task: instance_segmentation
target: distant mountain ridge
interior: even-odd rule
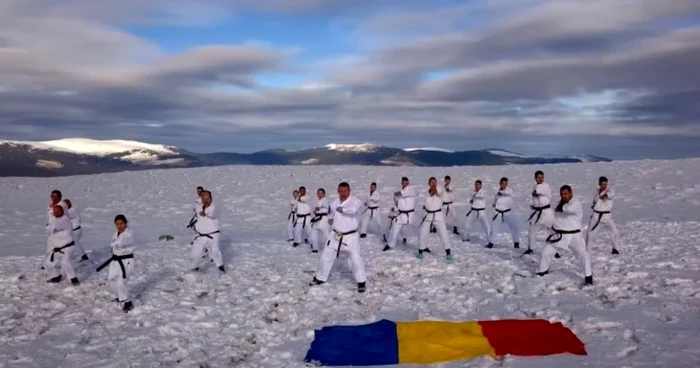
[[[125,140],[97,140],[82,138],[68,138],[41,142],[0,140],[0,176],[58,176],[88,174],[163,168],[202,167],[228,165],[362,165],[385,166],[464,166],[600,162],[611,162],[608,158],[589,155],[571,157],[567,156],[529,156],[502,149],[455,151],[434,147],[401,149],[369,143],[355,144],[342,144],[332,143],[319,147],[296,150],[272,149],[246,154],[230,152],[195,153],[172,146]]]

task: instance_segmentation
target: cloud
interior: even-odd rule
[[[5,0],[0,5],[0,136],[19,139],[58,138],[67,136],[116,137],[146,140],[161,139],[199,149],[245,149],[318,145],[331,141],[373,141],[401,146],[429,145],[468,148],[486,144],[519,150],[529,144],[543,149],[596,148],[585,140],[607,141],[664,142],[667,136],[700,139],[698,102],[700,81],[700,3],[694,0],[657,1],[647,0],[589,0],[585,1],[501,0],[474,2],[435,1],[297,0],[228,1],[214,0],[129,0],[105,3],[85,0]],[[280,48],[274,38],[256,37],[260,42],[203,44],[174,53],[164,48],[157,38],[145,38],[129,31],[131,26],[186,27],[189,32],[206,32],[211,27],[250,17],[274,16],[323,23],[336,30],[341,23],[356,46],[309,62],[303,53],[323,50],[323,34],[316,40],[300,39],[294,47]],[[260,80],[267,73],[304,75],[308,79],[297,87],[275,88]],[[561,137],[569,137],[568,147],[561,145]]]

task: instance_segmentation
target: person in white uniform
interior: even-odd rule
[[[374,181],[370,185],[370,190],[369,195],[365,204],[366,208],[365,208],[360,231],[360,238],[365,238],[370,225],[375,225],[377,230],[382,234],[384,227],[380,212],[379,202],[381,198],[377,189],[377,185]]]
[[[602,228],[607,229],[611,236],[612,240],[612,254],[615,255],[619,254],[618,246],[619,242],[619,232],[613,220],[611,212],[613,207],[613,201],[615,196],[614,190],[609,186],[608,179],[603,176],[599,178],[599,187],[595,192],[592,204],[592,213],[588,225],[585,240],[588,252],[591,253],[591,241],[594,235]]]
[[[299,192],[296,188],[293,192],[293,198],[290,202],[290,211],[287,218],[287,242],[294,242],[296,220],[297,202],[299,196]]]
[[[197,196],[193,210],[193,215],[189,222],[187,228],[192,228],[194,232],[194,225],[196,224],[197,214],[198,211],[202,204],[202,201],[201,196],[204,190],[205,189],[201,186],[196,187],[197,195]]]
[[[330,226],[327,221],[330,210],[330,205],[326,195],[325,189],[319,188],[317,191],[317,197],[318,199],[314,208],[314,216],[311,220],[311,239],[310,244],[312,253],[318,253],[318,251],[327,240],[328,234],[330,230]]]
[[[486,204],[486,192],[483,188],[482,180],[476,180],[474,184],[474,192],[469,202],[471,206],[470,210],[466,215],[465,221],[464,236],[463,240],[469,242],[470,240],[470,230],[474,220],[480,223],[485,233],[487,239],[490,239],[490,228],[488,218],[485,212]]]
[[[112,254],[111,258],[97,268],[97,272],[106,267],[109,266],[107,278],[110,290],[115,297],[114,302],[124,303],[123,310],[126,314],[133,309],[133,304],[130,297],[129,289],[127,284],[129,280],[133,275],[135,265],[134,260],[135,242],[135,238],[132,230],[128,228],[128,221],[124,215],[120,214],[116,216],[114,221],[116,230],[111,239],[110,245]]]
[[[550,186],[545,181],[544,173],[539,170],[535,172],[535,179],[536,183],[531,193],[532,197],[532,203],[530,207],[532,212],[527,221],[529,222],[528,243],[528,248],[523,255],[529,254],[533,253],[532,247],[537,241],[537,236],[540,231],[547,231],[552,225],[554,214],[551,208],[551,201],[552,195]],[[558,252],[554,257],[559,258]]]
[[[398,215],[393,221],[391,232],[388,242],[382,251],[387,251],[394,248],[399,236],[403,236],[403,242],[405,246],[407,242],[405,239],[418,233],[415,218],[415,202],[417,194],[413,186],[411,186],[408,177],[402,177],[401,182],[402,189],[393,194],[397,202]]]
[[[72,285],[76,286],[80,283],[75,273],[71,258],[74,251],[73,228],[72,224],[65,214],[64,201],[63,204],[57,204],[53,206],[54,220],[50,222],[47,227],[48,237],[48,244],[52,247],[46,256],[44,263],[44,267],[48,274],[49,279],[48,283],[57,283],[61,282],[63,273],[70,279]]]
[[[311,197],[307,194],[305,186],[301,186],[299,189],[299,196],[297,199],[297,205],[295,229],[295,233],[293,247],[297,247],[303,241],[307,243],[310,236],[311,204]]]
[[[552,229],[553,233],[549,235],[547,239],[541,255],[538,276],[544,276],[549,273],[549,269],[551,262],[555,257],[557,250],[571,250],[581,262],[583,267],[584,282],[587,286],[593,284],[592,270],[590,256],[587,251],[583,236],[581,233],[581,226],[583,214],[582,204],[578,199],[574,197],[572,188],[568,185],[563,185],[560,190],[560,195],[561,199],[554,212]]]
[[[443,212],[443,200],[438,193],[437,182],[436,178],[432,177],[429,180],[429,188],[424,207],[425,214],[420,225],[420,242],[419,251],[417,255],[417,259],[423,259],[424,253],[431,252],[427,245],[432,228],[436,229],[446,253],[446,258],[448,261],[452,260],[451,249],[447,229]]]
[[[448,228],[452,225],[452,233],[455,235],[459,235],[457,217],[455,216],[455,212],[452,207],[454,199],[453,198],[453,186],[451,182],[451,178],[449,175],[444,177],[444,188],[441,193],[443,204],[443,211],[445,219],[445,223]]]
[[[341,251],[349,253],[348,262],[358,287],[358,292],[366,292],[366,276],[364,262],[362,258],[358,232],[361,214],[364,208],[363,202],[351,195],[349,183],[341,182],[338,187],[339,198],[332,201],[329,222],[332,228],[331,234],[321,254],[317,271],[312,281],[311,286],[323,284],[327,281],[334,263]]]
[[[499,189],[494,197],[493,207],[496,212],[492,219],[491,232],[491,238],[486,248],[492,248],[495,241],[495,238],[501,225],[506,224],[510,232],[514,246],[514,248],[519,248],[519,232],[517,220],[512,210],[513,204],[513,193],[512,189],[508,187],[508,178],[504,177],[500,179],[499,185]]]
[[[65,199],[64,201],[67,207],[66,214],[72,224],[73,228],[73,236],[75,244],[75,255],[81,256],[81,260],[84,261],[89,260],[89,258],[81,244],[80,240],[82,237],[83,229],[82,231],[81,217],[76,207],[73,206],[71,200]]]
[[[222,273],[225,273],[222,254],[220,250],[220,218],[221,214],[219,209],[213,202],[212,193],[206,190],[202,194],[202,205],[197,214],[197,222],[195,226],[196,235],[192,242],[191,259],[190,268],[194,271],[198,271],[202,263],[206,251],[211,259]]]

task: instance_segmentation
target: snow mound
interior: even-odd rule
[[[504,157],[526,157],[526,156],[519,153],[501,149],[487,149],[486,151],[492,154]]]
[[[432,151],[437,152],[454,153],[455,151],[445,149],[437,147],[424,147],[420,148],[410,148],[402,149],[407,152],[422,151]]]
[[[380,148],[381,146],[374,144],[369,143],[357,144],[341,144],[332,143],[325,145],[325,148],[336,151],[345,152],[373,152]]]
[[[161,154],[177,154],[175,147],[163,145],[145,143],[136,141],[124,140],[97,140],[82,138],[67,138],[57,140],[34,142],[36,141],[6,141],[0,140],[0,143],[15,145],[28,145],[35,149],[52,150],[77,154],[100,156],[105,156],[139,150],[146,150]]]

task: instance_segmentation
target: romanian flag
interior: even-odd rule
[[[551,323],[546,320],[504,320],[457,322],[437,321],[396,322],[384,320],[369,324],[356,326],[329,326],[315,331],[315,337],[305,357],[305,362],[315,362],[327,366],[352,366],[411,364],[427,364],[472,359],[484,355],[499,357],[507,355],[528,356],[542,356],[567,353],[579,355],[587,355],[584,345],[571,330],[558,323]]]

